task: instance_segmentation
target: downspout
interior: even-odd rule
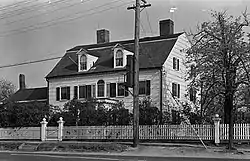
[[[48,106],[49,104],[49,82],[47,78],[46,77],[47,87],[47,101],[46,102]]]
[[[160,119],[159,117],[160,121],[160,124],[162,124],[162,118],[163,112],[162,114],[163,106],[163,92],[162,94],[163,88],[163,81],[162,74],[163,76],[162,70],[162,66],[160,69],[160,117],[159,115]]]

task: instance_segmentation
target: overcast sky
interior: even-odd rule
[[[136,2],[133,0],[82,0],[53,0],[26,0],[0,0],[0,66],[53,57],[63,56],[66,50],[80,44],[88,44],[96,42],[96,30],[102,28],[108,29],[111,33],[111,41],[116,40],[133,39],[134,29],[134,13],[131,9],[129,12],[126,8]],[[217,11],[226,10],[231,14],[238,15],[248,7],[250,7],[250,0],[146,0],[153,5],[142,11],[141,14],[142,22],[141,37],[150,36],[156,36],[159,34],[158,25],[159,20],[171,18],[175,21],[175,32],[188,31],[195,28],[198,23],[205,21],[209,19],[208,11],[212,9]],[[26,83],[28,87],[39,87],[47,85],[44,77],[49,73],[60,59],[51,61],[8,68],[0,68],[0,77],[12,81],[18,87],[18,76],[21,72],[26,75]],[[169,11],[172,6],[178,9],[171,15]]]

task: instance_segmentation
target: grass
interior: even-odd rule
[[[113,143],[41,143],[37,149],[39,151],[69,151],[86,152],[122,152],[127,150],[129,146],[121,144]]]

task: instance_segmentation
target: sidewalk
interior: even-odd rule
[[[71,155],[95,155],[105,156],[109,155],[126,156],[147,156],[152,157],[150,156],[157,157],[181,157],[216,158],[225,158],[246,159],[250,159],[250,146],[249,146],[242,148],[236,148],[238,149],[238,153],[234,152],[234,153],[225,152],[225,147],[207,146],[207,149],[201,145],[190,144],[168,143],[140,143],[140,145],[136,148],[131,147],[131,146],[126,150],[122,152],[88,152],[66,151],[53,151],[55,150],[47,151],[32,151],[28,152],[16,151],[14,152],[21,153],[37,153],[58,155],[62,154]],[[87,143],[105,144],[105,142],[82,142],[66,141],[64,142],[55,142],[53,143],[72,144],[80,144],[82,143],[89,144]],[[132,142],[115,142],[118,144],[132,145]],[[38,142],[36,143],[40,143],[42,142]],[[47,142],[50,143],[52,142]]]

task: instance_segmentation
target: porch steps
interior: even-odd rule
[[[18,147],[19,151],[36,151],[38,147],[41,143],[39,142],[27,142],[22,144]]]

